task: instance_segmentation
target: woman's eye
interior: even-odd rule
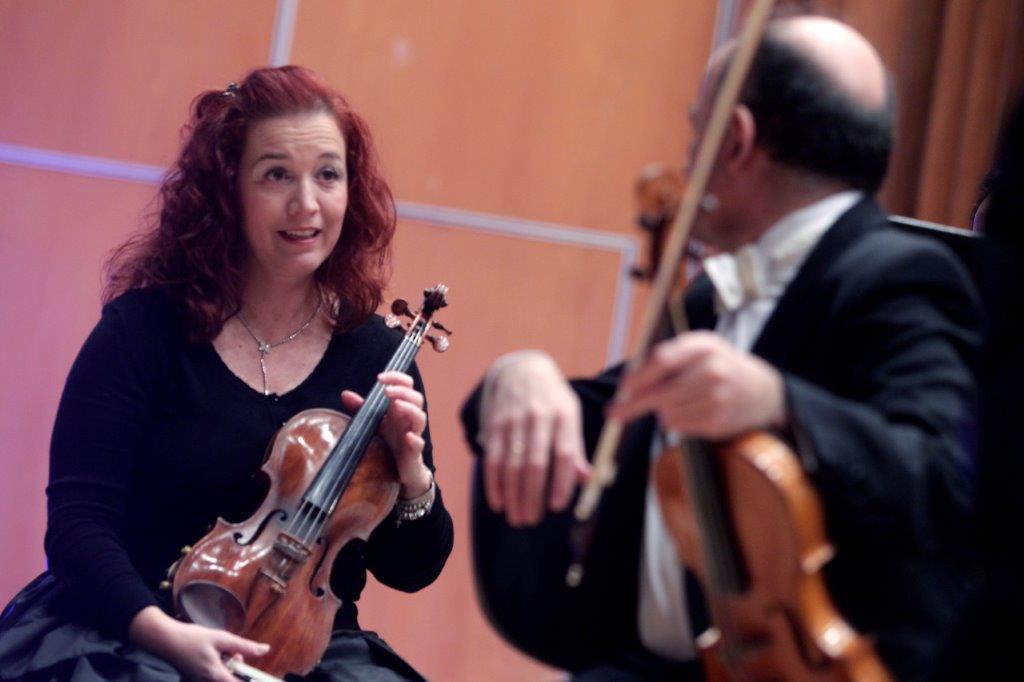
[[[286,179],[288,175],[287,171],[283,168],[279,167],[275,167],[270,169],[266,172],[264,177],[269,180],[278,181]]]
[[[337,169],[332,167],[328,167],[321,170],[321,177],[326,180],[332,181],[336,181],[342,179],[342,173]]]

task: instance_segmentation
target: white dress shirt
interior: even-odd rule
[[[718,317],[715,331],[741,350],[750,350],[781,296],[814,246],[839,217],[860,200],[863,194],[857,191],[844,191],[833,195],[786,215],[762,235],[760,239],[731,253],[712,256],[704,260],[704,269],[715,286]],[[695,657],[694,635],[691,631],[683,587],[683,575],[674,544],[666,528],[654,484],[653,470],[661,451],[661,438],[655,438],[651,450],[651,468],[646,495],[640,566],[638,616],[640,640],[647,649],[669,660],[688,660]]]

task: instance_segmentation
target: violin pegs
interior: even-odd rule
[[[454,334],[451,330],[446,328],[444,325],[437,321],[432,320],[431,325],[435,328],[449,335]]]
[[[426,335],[426,339],[430,342],[435,351],[441,353],[445,351],[449,348],[449,341],[447,337],[439,335]]]
[[[394,300],[391,306],[391,312],[398,317],[403,315],[411,319],[415,317],[406,300],[400,298]]]
[[[409,329],[409,325],[401,320],[396,316],[392,314],[389,314],[384,317],[384,322],[387,327],[392,328],[397,328],[399,327],[406,331]]]

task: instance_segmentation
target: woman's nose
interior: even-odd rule
[[[289,203],[289,211],[293,214],[305,214],[315,212],[318,206],[316,201],[315,190],[312,180],[306,179],[298,181],[294,192]]]

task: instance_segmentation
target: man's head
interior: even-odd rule
[[[733,111],[710,191],[719,196],[725,214],[712,222],[741,222],[740,226],[720,225],[724,229],[750,233],[750,210],[773,222],[779,215],[837,190],[857,189],[874,194],[884,178],[892,143],[894,104],[889,80],[878,54],[860,34],[840,22],[823,17],[803,16],[772,21],[756,54],[738,106]],[[736,46],[727,44],[712,56],[694,118],[699,135],[703,131],[713,98]],[[758,236],[743,234],[739,244]],[[722,246],[732,246],[730,237]],[[756,227],[766,230],[770,223]]]
[[[752,113],[757,129],[757,141],[779,163],[833,179],[868,193],[876,192],[885,176],[892,142],[893,100],[888,80],[880,58],[863,37],[841,23],[820,17],[801,17],[774,23],[770,27],[752,65],[750,75],[741,94],[741,101]]]

